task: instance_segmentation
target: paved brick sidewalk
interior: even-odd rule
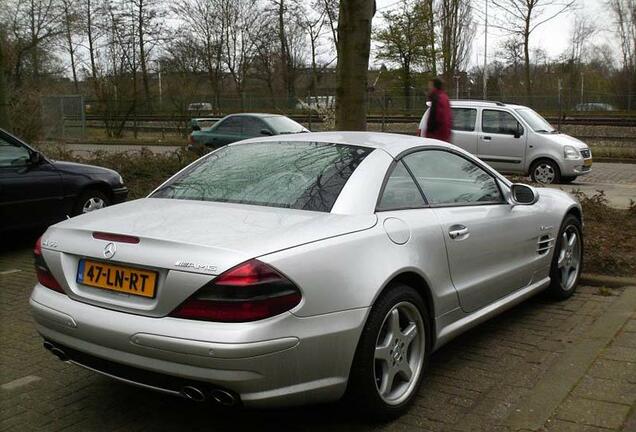
[[[636,184],[636,164],[610,163],[593,163],[592,172],[586,175],[578,177],[575,181],[575,183],[593,183],[616,184]]]
[[[34,281],[30,251],[26,248],[0,254],[0,431],[58,431],[186,431],[300,430],[465,431],[514,431],[509,419],[571,351],[589,336],[597,323],[621,305],[621,296],[627,291],[615,290],[606,295],[597,288],[582,287],[570,301],[556,303],[539,296],[480,326],[457,339],[433,355],[426,380],[411,411],[397,421],[383,425],[370,425],[337,405],[270,411],[225,411],[124,385],[77,367],[59,362],[42,348],[28,312],[27,300]],[[543,429],[553,431],[636,431],[635,397],[636,381],[636,320],[633,316],[608,343],[550,416]]]

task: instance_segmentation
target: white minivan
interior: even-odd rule
[[[591,172],[592,156],[590,148],[580,140],[557,131],[540,115],[530,108],[523,106],[486,101],[452,100],[451,105],[453,121],[451,142],[472,153],[502,173],[529,175],[534,181],[545,184],[562,183],[569,183],[579,176]],[[424,136],[429,110],[422,117],[418,130],[419,136]]]

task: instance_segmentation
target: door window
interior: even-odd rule
[[[252,136],[257,136],[261,135],[261,130],[266,128],[265,124],[259,119],[252,117],[244,117],[243,120],[243,135]]]
[[[378,205],[378,210],[392,210],[422,207],[426,205],[421,193],[414,181],[402,162],[399,162],[394,168],[389,178],[383,191],[382,196]]]
[[[486,133],[514,135],[522,131],[522,129],[519,123],[514,116],[507,112],[498,110],[483,110],[482,115],[482,131]]]
[[[475,131],[475,126],[477,113],[477,109],[465,108],[452,108],[452,129],[458,131]]]
[[[242,123],[240,117],[231,117],[222,121],[219,125],[214,131],[221,133],[234,134],[240,134],[241,132]]]
[[[0,167],[16,167],[25,166],[28,164],[30,157],[30,153],[26,147],[12,143],[0,137]]]
[[[500,190],[494,178],[475,163],[457,154],[441,150],[426,150],[408,155],[404,158],[404,162],[409,168],[415,177],[429,204],[439,206],[496,203],[504,202]]]

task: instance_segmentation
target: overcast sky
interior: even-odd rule
[[[530,44],[531,49],[541,48],[547,52],[549,56],[553,58],[559,56],[569,45],[569,38],[575,13],[567,12],[542,25],[532,34]],[[610,18],[605,9],[605,0],[576,0],[576,5],[578,12],[594,18],[594,20],[601,28],[594,41],[598,43],[613,37],[609,31],[603,29],[609,28],[606,24]],[[477,25],[477,30],[471,54],[471,65],[483,64],[484,44],[484,24],[482,18],[485,4],[485,0],[472,0],[473,8],[480,11],[474,14]],[[488,34],[488,59],[492,60],[498,45],[505,37],[502,31],[489,27]],[[381,25],[381,18],[379,13],[396,7],[399,2],[395,0],[376,0],[378,12],[374,20],[374,26]],[[489,4],[490,21],[495,13],[493,6]],[[555,13],[558,8],[544,14],[550,17],[550,12]]]

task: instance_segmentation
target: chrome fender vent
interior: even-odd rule
[[[549,235],[544,235],[540,237],[539,236],[537,247],[537,253],[540,255],[544,255],[548,253],[552,248],[554,245],[554,238]]]

